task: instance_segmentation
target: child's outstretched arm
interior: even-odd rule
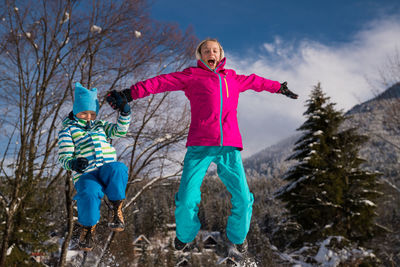
[[[129,102],[133,100],[145,97],[151,94],[155,94],[170,91],[178,91],[186,89],[188,83],[191,79],[192,72],[189,68],[180,72],[176,72],[172,73],[159,75],[154,77],[137,83],[131,86],[130,88],[119,91],[113,90],[107,97],[107,101],[115,110],[114,106],[116,101],[115,97],[119,97],[124,98]]]
[[[121,112],[115,125],[115,123],[108,122],[104,121],[104,130],[107,136],[112,139],[123,137],[125,137],[128,131],[130,123],[130,113],[127,115],[123,115]]]
[[[273,93],[277,93],[285,95],[290,98],[297,99],[298,95],[289,90],[287,86],[287,82],[282,83],[264,78],[254,74],[248,75],[250,76],[244,75],[238,75],[234,73],[235,80],[241,85],[240,92],[243,92],[249,89],[255,90],[256,92],[267,91]]]

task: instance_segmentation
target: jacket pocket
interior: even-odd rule
[[[229,97],[229,91],[228,84],[226,79],[226,75],[224,78],[226,90],[226,95],[228,99]]]

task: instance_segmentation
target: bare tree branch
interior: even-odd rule
[[[1,9],[0,35],[0,106],[3,112],[0,122],[8,127],[1,127],[3,132],[0,167],[0,188],[0,202],[4,206],[5,222],[0,251],[0,266],[4,266],[10,241],[22,250],[28,252],[44,243],[37,240],[23,243],[18,237],[18,229],[31,233],[30,226],[17,219],[33,202],[28,199],[38,200],[45,198],[55,203],[67,203],[54,205],[51,215],[57,219],[56,227],[63,229],[65,220],[72,221],[72,212],[63,213],[65,206],[70,208],[72,204],[65,195],[56,193],[68,186],[63,181],[66,174],[57,163],[57,136],[63,121],[72,108],[73,94],[73,83],[79,81],[87,87],[97,87],[101,106],[99,116],[109,119],[115,119],[115,112],[105,104],[104,97],[110,90],[126,88],[136,81],[168,71],[180,70],[189,63],[197,40],[190,30],[183,34],[175,25],[156,22],[149,18],[147,10],[149,3],[145,0],[121,1],[83,1],[41,0],[36,2],[0,0]],[[174,104],[174,97],[165,94],[132,103],[135,120],[132,124],[129,137],[116,143],[117,149],[121,148],[120,159],[129,165],[130,188],[127,192],[127,199],[137,199],[144,190],[149,190],[151,186],[143,188],[141,183],[131,183],[136,179],[155,179],[154,183],[172,176],[176,177],[181,170],[180,158],[189,123],[189,114],[184,106]],[[64,267],[68,245],[63,243],[59,265]],[[139,39],[135,34],[135,30],[143,33]],[[155,144],[151,140],[166,139]],[[68,242],[69,231],[63,242]],[[164,138],[168,132],[170,138]]]

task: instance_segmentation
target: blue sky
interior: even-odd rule
[[[246,1],[238,0],[155,0],[151,12],[153,17],[158,20],[178,23],[184,30],[191,24],[200,40],[209,37],[217,37],[227,50],[239,53],[244,50],[257,47],[265,42],[271,42],[277,34],[284,39],[292,41],[306,39],[317,40],[324,43],[331,44],[352,41],[352,35],[356,33],[367,23],[373,19],[388,16],[400,16],[400,1],[396,0],[337,0],[333,1],[323,0],[283,0],[279,1],[257,0],[250,0]]]
[[[305,109],[304,104],[313,86],[320,82],[323,89],[339,109],[347,110],[357,104],[373,97],[376,92],[386,89],[382,82],[379,72],[393,55],[400,52],[400,1],[396,0],[321,1],[311,0],[295,1],[283,0],[279,1],[255,0],[242,1],[236,0],[204,1],[182,0],[154,0],[151,10],[152,17],[157,20],[177,23],[183,31],[192,26],[199,40],[209,37],[217,38],[222,43],[227,59],[227,67],[235,69],[238,73],[245,74],[255,73],[266,78],[281,81],[287,80],[290,88],[301,96],[297,101],[266,93],[253,93],[248,91],[240,96],[238,112],[239,122],[245,148],[242,156],[248,156],[293,134],[304,121],[303,113]]]

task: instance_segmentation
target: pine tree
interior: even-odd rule
[[[338,158],[338,167],[342,172],[341,176],[343,187],[343,201],[341,207],[341,216],[337,216],[335,223],[336,229],[340,229],[348,239],[361,242],[368,240],[373,236],[375,228],[374,220],[376,216],[375,212],[376,208],[376,200],[383,194],[379,191],[382,185],[378,182],[378,173],[372,173],[363,170],[359,167],[366,161],[357,156],[361,147],[368,139],[366,136],[359,135],[355,129],[347,129],[338,134],[338,144],[339,149]]]
[[[342,112],[334,109],[335,104],[330,102],[330,98],[325,96],[319,83],[312,91],[306,106],[308,107],[304,115],[308,118],[298,130],[304,132],[303,136],[296,142],[293,155],[287,160],[297,160],[298,164],[285,174],[285,178],[289,183],[277,192],[277,197],[283,200],[291,218],[299,223],[303,228],[304,232],[298,240],[299,244],[318,241],[330,235],[342,235],[352,241],[360,241],[368,239],[373,234],[375,204],[373,202],[379,196],[377,178],[377,174],[363,171],[360,166],[364,161],[358,157],[359,148],[368,138],[357,133],[355,129],[340,130],[340,126],[346,119]]]
[[[12,221],[13,227],[17,230],[12,232],[9,238],[9,243],[11,246],[10,252],[6,259],[5,266],[39,266],[40,264],[34,264],[31,260],[31,255],[36,254],[47,256],[51,253],[57,251],[57,243],[51,240],[51,233],[54,233],[55,225],[48,220],[51,212],[51,202],[45,189],[41,191],[35,190],[32,185],[32,182],[27,182],[21,187],[21,191],[25,192],[26,195],[20,205],[21,208],[16,211]],[[0,191],[5,192],[9,189],[9,184],[4,183],[4,184],[0,186]],[[0,221],[4,220],[3,214],[0,214]],[[1,232],[4,232],[3,225],[0,225]]]

